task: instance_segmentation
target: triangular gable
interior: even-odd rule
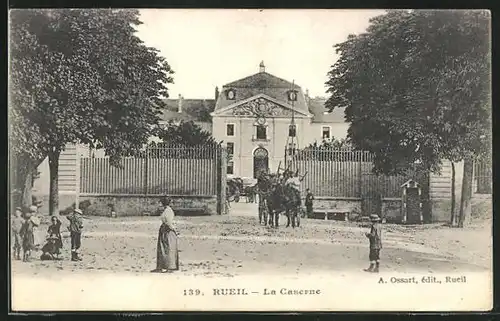
[[[282,102],[264,94],[259,94],[246,99],[238,101],[224,108],[217,110],[210,115],[215,116],[233,116],[248,117],[253,116],[276,117],[291,117],[293,113],[295,117],[312,117],[312,115],[301,110],[299,110],[286,103]]]

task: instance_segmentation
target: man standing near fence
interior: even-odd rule
[[[79,208],[75,208],[72,214],[66,217],[70,223],[68,230],[70,231],[71,243],[71,261],[81,261],[82,259],[78,256],[78,251],[81,245],[81,234],[83,227],[82,215],[83,213]]]
[[[308,218],[312,217],[313,211],[313,204],[314,196],[310,189],[306,189],[306,196],[305,200],[306,212],[306,217]]]

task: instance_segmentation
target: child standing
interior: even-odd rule
[[[52,216],[51,220],[51,224],[48,228],[47,235],[48,233],[48,239],[52,239],[54,242],[54,246],[55,254],[58,255],[60,254],[60,249],[63,247],[61,234],[60,232],[61,222],[58,218],[57,216]]]
[[[81,233],[83,228],[82,215],[83,214],[81,210],[77,208],[75,208],[72,214],[66,217],[70,223],[68,228],[70,232],[71,240],[71,261],[81,261],[82,259],[78,256],[78,251],[81,245]]]
[[[372,223],[370,233],[365,234],[369,239],[370,245],[370,249],[369,256],[370,264],[369,268],[365,269],[365,271],[378,273],[379,271],[380,255],[380,251],[382,247],[381,230],[380,220],[379,216],[374,214],[375,215],[370,215],[370,219]]]
[[[29,212],[25,214],[25,220],[21,228],[20,233],[22,237],[23,259],[24,262],[30,262],[31,253],[35,248],[35,243],[34,230],[36,226],[35,224],[35,220],[32,219],[32,214],[36,212],[36,206],[31,206]]]
[[[21,260],[20,255],[22,242],[21,233],[21,229],[24,223],[24,220],[22,216],[22,210],[20,207],[16,207],[14,216],[12,219],[11,223],[12,235],[12,239],[14,243],[13,252],[14,250],[14,256],[16,260]]]

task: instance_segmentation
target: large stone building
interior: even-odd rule
[[[257,171],[265,169],[275,170],[280,162],[284,162],[285,147],[292,143],[289,139],[289,130],[293,118],[296,136],[293,142],[296,148],[302,148],[314,142],[333,139],[346,138],[348,125],[344,120],[344,108],[337,108],[331,113],[327,112],[324,106],[326,99],[309,97],[308,90],[303,91],[300,86],[266,72],[264,62],[260,63],[258,73],[223,85],[220,91],[216,87],[214,99],[187,99],[179,95],[178,99],[167,99],[165,108],[162,115],[162,122],[172,121],[192,121],[211,134],[218,141],[222,141],[232,155],[232,160],[228,163],[227,174],[242,177],[254,177]]]
[[[228,174],[243,177],[255,177],[258,171],[267,169],[274,170],[278,167],[279,163],[284,161],[286,147],[302,148],[315,141],[334,138],[346,138],[348,125],[344,120],[343,109],[337,109],[332,113],[326,113],[324,106],[324,99],[311,99],[306,89],[305,93],[300,86],[266,72],[264,64],[261,62],[259,73],[225,84],[217,96],[214,110],[211,114],[212,118],[212,134],[217,141],[224,141],[229,151],[233,156],[228,168]],[[295,137],[291,139],[289,133],[291,125],[295,130]]]

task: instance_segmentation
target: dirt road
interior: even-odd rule
[[[368,248],[365,234],[366,230],[351,223],[303,219],[301,228],[292,229],[281,226],[278,230],[258,225],[256,216],[238,215],[202,217],[178,217],[177,222],[180,238],[181,275],[192,275],[232,276],[263,273],[272,274],[307,274],[334,271],[359,271],[366,267],[368,260]],[[158,217],[129,218],[95,218],[86,221],[82,242],[82,262],[69,262],[69,239],[66,231],[64,235],[63,261],[39,261],[36,257],[30,264],[12,260],[13,277],[21,275],[37,275],[50,277],[61,272],[76,272],[147,273],[155,267],[157,233],[160,224]],[[422,272],[487,271],[491,263],[491,239],[486,228],[468,229],[452,229],[437,225],[411,227],[384,225],[381,271]],[[42,226],[40,232],[44,232],[47,228]]]

